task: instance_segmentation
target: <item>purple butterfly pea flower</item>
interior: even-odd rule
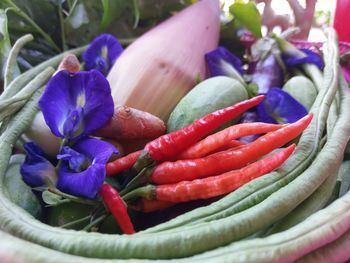
[[[21,167],[20,171],[24,182],[28,185],[32,187],[37,187],[49,185],[51,186],[55,186],[57,181],[57,175],[54,166],[47,159],[44,153],[38,146],[31,142],[24,144],[24,148],[26,152],[25,160]]]
[[[42,96],[39,102],[39,106],[43,114],[45,121],[53,134],[58,137],[65,138],[72,140],[77,140],[90,134],[94,131],[100,128],[112,117],[114,110],[114,105],[109,84],[105,77],[101,73],[96,70],[85,72],[72,73],[62,70],[50,79]]]
[[[307,115],[307,111],[304,106],[287,93],[279,88],[271,88],[266,95],[264,100],[261,104],[257,106],[258,120],[263,122],[274,123],[292,123]]]
[[[106,142],[92,138],[85,138],[78,141],[71,147],[65,146],[57,157],[58,159],[63,160],[59,170],[58,177],[57,188],[61,191],[73,195],[92,199],[96,196],[106,177],[105,164],[113,153],[118,153],[117,149],[112,145]]]
[[[244,112],[241,117],[240,122],[243,123],[249,123],[258,122],[258,116],[256,108],[253,109],[245,112]],[[245,136],[240,138],[239,140],[246,143],[249,143],[257,139],[261,135],[248,135],[250,136]]]
[[[324,66],[324,64],[323,60],[320,56],[320,55],[315,52],[314,52],[309,49],[301,48],[303,49],[299,49],[306,55],[302,57],[298,56],[293,56],[289,54],[289,55],[284,54],[282,57],[283,60],[287,67],[293,67],[306,63],[310,63],[315,65],[320,69],[322,70]]]
[[[109,34],[102,34],[94,39],[82,56],[85,63],[85,70],[97,69],[101,73],[106,76],[115,62],[122,52],[123,48],[117,39],[113,36]]]
[[[259,94],[265,94],[273,87],[280,86],[283,84],[284,74],[283,70],[275,54],[270,54],[257,62],[251,76],[252,77],[251,82],[257,85]]]
[[[239,72],[239,75],[243,75],[243,72],[241,60],[225,48],[223,47],[218,47],[218,48],[206,54],[205,57],[209,73],[211,77],[223,75],[224,76],[234,77],[238,74],[235,72]]]

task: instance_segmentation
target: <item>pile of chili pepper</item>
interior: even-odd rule
[[[153,211],[168,207],[177,203],[222,196],[234,190],[253,179],[275,170],[292,154],[296,146],[292,144],[272,154],[271,152],[285,145],[302,133],[312,120],[312,113],[292,124],[247,123],[237,124],[208,136],[213,131],[228,121],[238,117],[244,112],[260,103],[265,96],[258,96],[224,109],[219,110],[204,116],[183,129],[164,135],[148,143],[143,150],[132,153],[107,164],[106,169],[107,176],[112,176],[126,170],[130,171],[129,178],[124,178],[127,183],[119,194],[116,190],[111,194],[110,186],[105,184],[101,191],[101,195],[105,203],[116,219],[124,233],[133,233],[132,223],[127,214],[125,202],[131,204],[145,212]],[[251,143],[244,143],[237,140],[242,137],[256,134],[263,135]],[[118,195],[117,201],[108,200],[114,196]],[[118,206],[124,207],[118,210]]]

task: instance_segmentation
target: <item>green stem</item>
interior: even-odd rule
[[[282,32],[279,37],[285,39],[287,39],[293,35],[294,35],[300,32],[300,29],[295,27],[290,27],[292,28],[289,28]]]
[[[73,13],[75,8],[76,8],[78,1],[79,0],[75,0],[71,6],[71,8],[70,8],[68,16],[69,16]]]
[[[67,0],[66,2],[68,6],[69,11],[72,7],[72,5],[71,0]]]
[[[154,169],[154,166],[149,166],[151,167],[146,167],[141,170],[126,186],[120,193],[120,195],[124,195],[136,188],[140,186],[145,185],[148,181],[149,183],[149,178],[151,175]]]
[[[90,223],[82,229],[84,230],[82,231],[90,231],[90,229],[98,224],[104,220],[108,217],[108,214],[105,214],[97,218]]]
[[[61,205],[66,203],[70,203],[72,201],[68,199],[63,199],[58,202],[59,203],[53,204],[48,204],[44,206],[48,208],[49,207],[53,207]]]
[[[134,16],[135,20],[134,23],[133,28],[136,29],[138,25],[140,17],[140,9],[139,11],[137,0],[133,0],[133,4]]]
[[[127,203],[136,199],[142,197],[149,200],[153,200],[156,199],[156,192],[155,194],[156,187],[153,185],[147,185],[133,190],[123,195],[122,196],[123,200]]]
[[[60,26],[61,34],[62,47],[63,51],[66,51],[67,49],[65,34],[65,31],[64,22],[62,8],[62,4],[59,4],[58,13]]]
[[[59,152],[61,152],[61,151],[68,141],[68,140],[69,139],[65,138],[62,140],[61,141],[59,149]],[[62,159],[59,159],[55,168],[57,175],[62,164]]]
[[[70,222],[59,226],[61,228],[69,228],[78,224],[86,221],[90,219],[91,217],[90,215]]]
[[[135,41],[137,38],[122,38],[118,39],[121,45],[128,45]]]
[[[50,45],[50,46],[58,52],[62,52],[61,51],[59,48],[48,34],[42,30],[38,24],[33,20],[24,12],[14,3],[13,4],[12,0],[3,0],[14,9],[11,9],[18,15],[24,19],[41,35]]]
[[[52,193],[56,194],[60,196],[68,199],[74,202],[81,203],[81,204],[94,205],[99,205],[100,203],[100,202],[93,200],[84,199],[82,198],[71,195],[64,193],[57,189],[52,188],[48,188],[48,191]]]

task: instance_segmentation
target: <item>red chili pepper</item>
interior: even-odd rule
[[[130,169],[135,163],[137,159],[140,155],[142,153],[142,149],[138,151],[134,152],[106,164],[106,174],[107,176],[111,176],[120,172],[124,170]]]
[[[116,220],[123,233],[127,234],[131,234],[135,233],[134,227],[128,214],[126,206],[123,200],[120,196],[119,194],[111,185],[107,184],[103,184],[99,192],[105,204],[112,214]]]
[[[309,114],[295,123],[290,124],[278,130],[268,133],[254,141],[241,148],[236,150],[220,152],[201,158],[186,160],[181,160],[174,162],[164,162],[155,167],[150,179],[154,184],[166,184],[175,183],[186,180],[192,180],[209,176],[215,175],[235,169],[240,168],[277,148],[281,147],[291,140],[297,137],[308,125],[311,121],[313,115]]]
[[[139,150],[139,151],[134,152],[115,160],[106,164],[106,176],[112,176],[121,172],[128,169],[132,168],[132,167],[136,162],[138,158],[141,154],[143,150]],[[222,147],[221,146],[220,150],[227,150],[227,149],[239,146],[245,145],[246,143],[236,140],[232,140]]]
[[[210,152],[203,156],[199,156],[198,158],[207,156],[218,152],[230,150],[235,150],[240,149],[245,146],[247,145],[247,143],[242,141],[236,140],[232,140],[230,141],[229,141],[223,146]],[[184,159],[186,158],[182,158],[180,159]],[[188,158],[191,159],[193,158]],[[177,159],[179,159],[178,157]]]
[[[191,181],[184,181],[174,184],[156,185],[149,185],[136,189],[124,196],[125,200],[133,199],[139,197],[155,200],[175,203],[184,202],[201,199],[206,199],[226,194],[238,188],[248,182],[258,177],[268,173],[276,169],[291,155],[295,148],[295,144],[294,144],[276,153],[238,170],[234,170],[218,175]]]
[[[222,147],[219,148],[219,150],[226,150],[232,148],[243,146],[247,144],[247,143],[242,141],[236,140],[232,140],[230,141]]]
[[[205,156],[209,153],[221,148],[228,144],[233,140],[245,136],[252,135],[261,134],[277,130],[285,126],[286,125],[265,123],[259,122],[254,123],[244,123],[231,126],[225,129],[207,137],[193,145],[187,149],[179,155],[178,159],[192,159],[199,158]]]
[[[168,208],[176,204],[171,202],[166,201],[154,200],[150,200],[142,198],[140,199],[139,199],[137,203],[131,206],[133,209],[147,213],[161,210],[162,209]]]
[[[134,167],[136,171],[141,171],[141,169],[157,161],[172,160],[179,154],[190,146],[192,145],[209,133],[216,129],[228,121],[233,119],[249,109],[259,104],[264,98],[263,94],[248,100],[243,101],[232,106],[218,110],[212,113],[208,114],[189,125],[179,130],[163,135],[147,144],[146,145],[143,153]]]
[[[292,153],[295,148],[295,143],[273,155],[265,158],[249,165],[239,170],[235,170],[219,175],[191,181],[184,181],[176,184],[160,185],[155,187],[155,196],[156,200],[172,202],[176,203],[179,202],[185,202],[193,200],[210,198],[226,194],[238,188],[244,184],[256,178],[272,171],[279,167]]]

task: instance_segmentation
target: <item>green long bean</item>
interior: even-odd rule
[[[189,212],[170,221],[146,230],[144,233],[150,233],[157,232],[177,227],[188,224],[196,224],[202,222],[206,222],[226,217],[252,206],[263,200],[278,189],[285,186],[294,179],[310,164],[317,152],[318,148],[325,126],[330,106],[332,102],[338,86],[338,79],[337,77],[339,73],[337,65],[338,61],[338,55],[337,48],[334,43],[337,43],[333,35],[333,39],[329,39],[328,49],[332,50],[325,58],[325,73],[326,77],[323,82],[321,87],[319,87],[319,92],[311,110],[314,114],[314,119],[302,135],[298,144],[297,150],[286,162],[280,169],[265,176],[254,180],[228,195],[219,201],[207,207],[200,208],[193,211]]]
[[[319,263],[340,262],[345,262],[350,259],[349,249],[350,245],[350,229],[348,232],[336,240],[298,259],[295,263],[311,263],[315,262]]]
[[[17,94],[20,90],[41,72],[47,68],[48,67],[50,67],[57,68],[57,67],[67,53],[72,53],[78,56],[79,55],[86,49],[86,46],[82,47],[70,50],[64,53],[62,53],[28,70],[14,79],[3,92],[0,97],[0,99],[8,99],[12,97]]]
[[[15,206],[0,191],[0,228],[29,241],[70,254],[101,258],[144,258],[153,259],[185,257],[222,246],[251,234],[258,230],[263,228],[282,217],[293,209],[318,187],[325,178],[324,172],[317,177],[319,168],[314,165],[287,186],[277,191],[257,205],[232,216],[188,227],[182,227],[172,231],[164,231],[153,234],[136,234],[131,236],[121,235],[109,235],[97,233],[83,233],[75,231],[53,228],[30,217],[27,213]],[[4,160],[10,153],[11,145],[16,138],[18,127],[9,124],[9,127],[0,138],[0,157],[4,153],[4,158],[0,159],[0,178],[6,169],[6,164]],[[347,140],[342,133],[346,131],[348,123],[337,122],[338,126],[331,136],[338,136],[337,143],[337,147],[344,147],[343,140]],[[335,154],[332,147],[331,155],[327,150],[327,159],[329,156],[329,165],[327,170],[331,169],[336,170],[341,149],[337,148]],[[326,101],[320,107],[320,112],[325,112],[325,116],[321,115],[315,118],[314,125],[325,122],[330,104]],[[330,45],[331,51],[332,63],[337,63],[335,46]],[[334,96],[335,89],[328,89],[327,96],[322,99]],[[313,141],[315,136],[313,132],[308,139]],[[335,78],[332,74],[329,83],[333,83]],[[331,67],[336,72],[338,67]],[[203,240],[210,240],[210,242],[203,242]],[[22,130],[27,128],[21,125]],[[4,186],[1,181],[0,188]],[[323,135],[316,134],[319,138]],[[309,182],[304,182],[307,177]]]
[[[4,76],[4,88],[6,89],[11,81],[14,79],[15,75],[15,70],[17,67],[17,57],[20,51],[25,44],[34,39],[32,35],[31,34],[27,34],[18,39],[10,51],[9,55],[6,62]]]
[[[41,88],[45,84],[55,71],[52,67],[47,68],[41,72],[13,97],[8,99],[0,100],[0,121],[9,116],[20,109],[37,89]]]
[[[282,233],[278,238],[272,236],[261,241],[256,240],[236,242],[230,245],[229,243],[247,236],[265,227],[281,218],[291,211],[321,185],[331,172],[337,171],[342,160],[342,153],[349,138],[350,130],[350,111],[343,108],[350,103],[349,90],[346,95],[342,100],[340,116],[336,123],[335,128],[326,144],[311,165],[305,171],[306,167],[297,172],[298,168],[290,163],[298,177],[285,186],[272,193],[263,201],[259,200],[258,204],[236,214],[191,226],[181,227],[156,233],[141,233],[130,236],[124,235],[109,235],[97,233],[84,233],[72,230],[65,230],[49,226],[33,218],[23,210],[17,207],[0,192],[0,228],[14,235],[45,247],[32,245],[42,251],[49,253],[49,248],[75,255],[82,255],[88,257],[129,259],[127,258],[163,259],[190,256],[213,249],[217,249],[198,256],[177,261],[191,261],[200,260],[220,262],[242,258],[271,259],[272,261],[293,259],[301,256],[324,244],[324,239],[332,240],[343,234],[350,226],[350,204],[347,200],[350,194],[334,203],[329,209],[320,212],[322,216],[316,213],[314,217],[318,224],[312,224],[305,221],[301,225]],[[314,109],[317,113],[314,118],[311,131],[302,137],[300,151],[310,153],[306,146],[313,145],[313,151],[317,152],[318,146],[317,142],[321,139],[330,106],[336,91],[338,68],[337,51],[334,45],[335,41],[334,33],[330,35],[329,46],[329,74],[324,80],[324,85],[331,88],[321,90]],[[0,190],[3,188],[3,178],[14,142],[28,127],[37,109],[37,93],[34,95],[9,123],[7,129],[0,137]],[[294,160],[299,158],[299,162],[307,166],[315,157],[310,155],[309,160],[300,160],[301,156],[295,155]],[[333,213],[339,215],[333,220],[323,221],[326,216]],[[73,258],[58,252],[54,252],[61,260]],[[257,249],[252,253],[252,247],[246,244],[253,244]],[[328,230],[340,225],[335,232]],[[217,248],[224,245],[229,245],[221,249]],[[299,243],[303,245],[301,251]],[[294,236],[292,240],[287,237]],[[79,257],[73,257],[78,261]]]
[[[276,234],[263,239],[256,239],[245,241],[237,242],[224,248],[203,254],[196,258],[221,257],[225,255],[225,260],[239,262],[277,262],[282,261],[291,262],[304,255],[338,238],[350,229],[350,191],[344,197],[337,200],[328,207],[312,215],[302,223],[294,227],[287,231]],[[275,193],[274,198],[283,198],[286,206],[291,201],[287,201],[294,197],[299,199],[299,196],[293,196],[292,191],[297,190],[305,194],[314,184],[313,188],[323,178],[327,178],[329,174],[337,170],[342,160],[342,155],[345,148],[344,142],[348,141],[350,136],[350,125],[348,121],[350,114],[350,110],[348,106],[350,102],[350,89],[344,90],[344,98],[342,104],[342,111],[335,127],[335,131],[318,156],[308,169],[292,183],[295,187],[289,186]],[[272,213],[277,211],[270,206],[265,208]],[[271,195],[271,204],[273,199]]]

